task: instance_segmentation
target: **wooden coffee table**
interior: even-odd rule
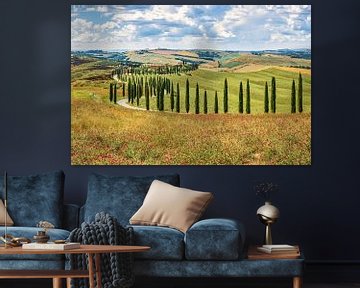
[[[18,279],[51,278],[53,279],[53,288],[58,288],[62,287],[62,279],[67,278],[68,288],[72,278],[89,278],[89,288],[95,288],[95,281],[93,275],[95,274],[97,288],[102,288],[101,279],[101,253],[116,253],[139,252],[143,252],[148,250],[151,248],[146,246],[100,245],[81,245],[79,249],[63,250],[25,250],[20,247],[6,248],[0,248],[0,255],[14,255],[37,254],[39,255],[44,254],[87,254],[88,258],[88,270],[0,270],[0,279]]]

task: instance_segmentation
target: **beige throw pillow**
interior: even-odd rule
[[[151,185],[142,205],[130,220],[130,224],[137,225],[165,226],[177,229],[185,233],[191,225],[199,219],[211,201],[213,197],[212,193],[206,192],[201,192],[183,188],[176,187],[158,180],[154,180]]]
[[[4,226],[5,224],[5,206],[2,200],[0,198],[0,226]],[[10,226],[14,225],[14,223],[12,219],[11,218],[7,212],[7,225]]]

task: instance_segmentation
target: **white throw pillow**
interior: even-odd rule
[[[0,226],[4,226],[5,224],[5,206],[2,200],[0,198]],[[14,225],[14,223],[12,219],[11,218],[7,212],[7,225],[10,226]]]
[[[194,223],[200,218],[213,198],[212,192],[201,192],[183,188],[176,187],[158,180],[154,180],[151,185],[142,205],[136,213],[130,218],[130,224],[137,225],[163,226],[177,229],[185,233],[190,227]]]

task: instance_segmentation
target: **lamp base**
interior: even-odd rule
[[[271,225],[269,222],[267,225],[266,223],[265,232],[265,237],[264,241],[266,245],[272,245],[272,240]]]

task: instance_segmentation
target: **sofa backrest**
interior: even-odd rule
[[[63,211],[62,228],[70,231],[74,229],[79,227],[80,223],[79,221],[79,217],[80,207],[79,206],[75,204],[70,204],[68,203],[63,205]]]
[[[63,171],[56,171],[52,172],[28,176],[8,176],[8,204],[8,210],[10,217],[14,220],[14,225],[18,226],[35,227],[39,221],[47,221],[55,225],[56,228],[61,228],[63,220],[63,205],[64,183],[64,175]],[[0,193],[2,200],[5,196],[4,193],[3,185],[0,185]],[[3,176],[0,176],[0,184],[4,181]]]
[[[178,174],[153,176],[136,177],[132,176],[108,176],[96,174],[89,175],[87,198],[85,204],[81,210],[80,215],[80,221],[92,222],[94,219],[95,214],[99,212],[106,212],[117,218],[118,222],[124,226],[129,224],[129,220],[134,213],[139,209],[152,182],[156,179],[176,186],[180,186],[180,178]]]

